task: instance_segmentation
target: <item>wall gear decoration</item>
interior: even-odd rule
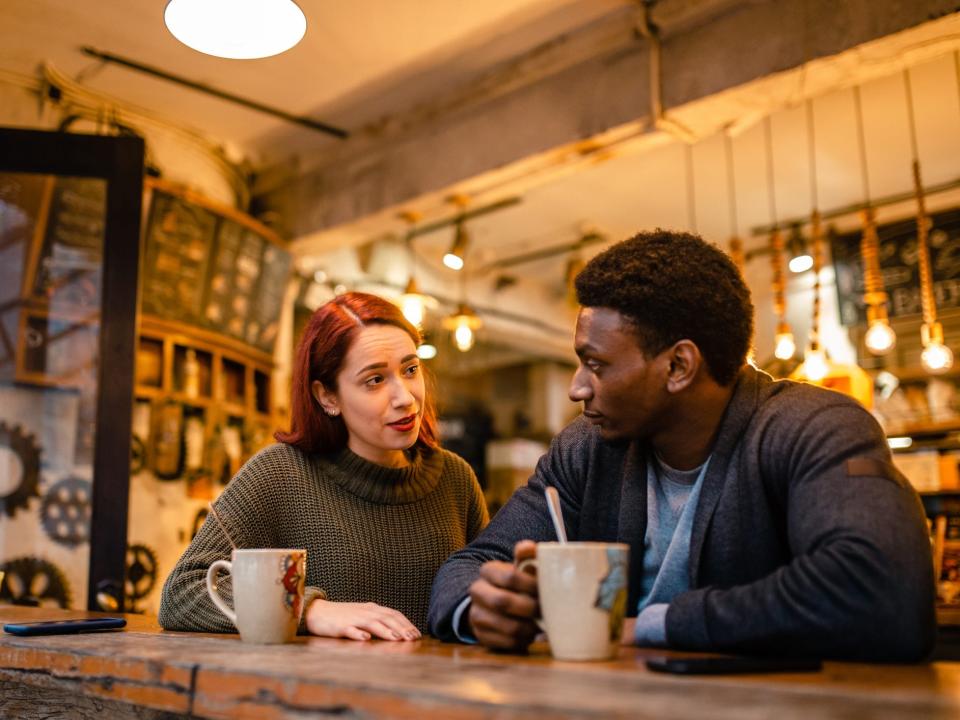
[[[144,469],[146,461],[146,449],[143,441],[138,435],[134,434],[131,437],[131,460],[130,471],[131,475],[137,474]]]
[[[69,477],[54,484],[43,498],[40,513],[44,529],[50,538],[56,542],[69,546],[76,546],[89,541],[90,530],[92,487],[89,481],[75,477]]]
[[[194,519],[193,526],[190,539],[193,540],[199,531],[209,514],[209,510],[205,507],[198,511]]]
[[[11,560],[0,564],[0,570],[4,571],[3,581],[0,585],[0,601],[12,603],[16,605],[44,606],[51,607],[55,605],[65,609],[69,607],[71,595],[68,582],[61,570],[53,563],[39,558],[27,556]]]
[[[12,451],[19,461],[19,482],[14,489],[5,495],[0,495],[0,507],[11,519],[19,508],[27,509],[30,497],[40,497],[39,489],[40,449],[35,443],[32,435],[23,432],[21,426],[9,426],[0,420],[0,448],[7,448]],[[4,475],[12,470],[16,473],[15,464],[3,462],[0,466],[0,480],[5,480]],[[12,483],[2,483],[8,487]]]
[[[126,556],[126,579],[125,583],[126,607],[128,612],[135,613],[140,612],[135,603],[150,594],[156,584],[158,563],[156,554],[150,547],[141,544],[128,545]]]

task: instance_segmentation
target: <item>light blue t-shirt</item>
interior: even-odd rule
[[[644,544],[643,573],[635,637],[638,644],[662,645],[666,643],[665,630],[666,609],[674,596],[689,589],[689,556],[693,522],[703,481],[710,460],[690,471],[678,471],[654,457],[647,465],[647,525]]]

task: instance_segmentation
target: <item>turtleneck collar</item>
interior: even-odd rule
[[[404,504],[416,501],[433,491],[439,482],[443,463],[442,453],[438,450],[433,451],[415,446],[415,454],[410,464],[401,468],[393,468],[377,464],[363,458],[347,448],[327,459],[327,473],[330,479],[349,493],[371,502],[381,504]]]

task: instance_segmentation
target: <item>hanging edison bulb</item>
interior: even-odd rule
[[[865,293],[864,300],[867,307],[867,316],[868,328],[864,340],[866,348],[874,355],[883,355],[888,353],[896,346],[896,335],[889,323],[886,305],[887,299],[879,262],[879,245],[873,208],[868,206],[861,213],[863,228],[861,243],[861,253],[863,264]]]
[[[929,373],[936,374],[945,372],[953,366],[953,353],[945,343],[942,325],[937,321],[936,302],[933,289],[933,280],[929,252],[928,237],[931,223],[926,211],[925,199],[921,175],[909,69],[904,69],[904,87],[906,95],[910,136],[913,159],[912,167],[915,193],[917,204],[917,255],[920,274],[921,306],[923,321],[921,328],[921,340],[924,348],[921,354],[921,364]]]
[[[399,300],[400,306],[403,314],[408,321],[417,328],[422,330],[427,310],[437,307],[437,300],[431,296],[421,293],[415,279],[411,276]]]
[[[923,323],[921,327],[921,337],[923,348],[921,355],[921,363],[925,370],[933,374],[939,374],[947,371],[953,366],[953,353],[945,343],[942,325],[936,319],[936,304],[933,289],[932,269],[930,264],[928,238],[930,222],[925,210],[925,205],[919,163],[916,159],[913,163],[914,182],[918,205],[917,225],[918,229],[918,260],[920,272],[921,296],[921,305],[923,317]]]
[[[804,376],[811,381],[820,382],[828,375],[830,368],[830,362],[825,349],[820,342],[820,309],[821,295],[820,274],[823,262],[823,244],[821,220],[819,210],[814,210],[811,216],[811,234],[812,244],[811,265],[814,277],[813,294],[813,311],[810,331],[809,346],[804,355],[804,361],[802,371]]]
[[[475,331],[482,327],[482,321],[476,314],[470,306],[465,303],[461,303],[454,314],[443,319],[442,323],[444,328],[452,331],[454,344],[462,352],[467,352],[472,348],[475,342]]]
[[[770,240],[771,248],[771,261],[773,273],[774,312],[778,318],[778,323],[775,338],[774,356],[781,360],[788,360],[796,354],[796,345],[792,331],[785,318],[786,311],[785,284],[783,265],[783,257],[784,243],[782,235],[779,230],[774,230]]]

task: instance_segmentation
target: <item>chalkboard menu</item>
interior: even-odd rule
[[[200,320],[202,295],[209,262],[209,255],[219,219],[215,214],[177,197],[163,192],[154,192],[146,238],[146,257],[142,296],[143,312],[194,324]]]
[[[888,312],[891,317],[919,315],[921,311],[919,272],[917,256],[917,229],[915,217],[877,227],[880,246],[879,258],[885,287],[888,294]],[[960,307],[960,210],[951,210],[931,216],[933,225],[929,235],[929,244],[935,294],[938,310]],[[834,236],[831,245],[837,280],[838,303],[841,323],[846,326],[862,325],[866,323],[866,312],[864,302],[863,266],[860,251],[861,231]]]
[[[272,352],[284,293],[291,266],[290,254],[273,244],[247,224],[164,191],[155,189],[147,229],[146,265],[144,277],[143,308],[146,313],[207,328],[267,352]]]

